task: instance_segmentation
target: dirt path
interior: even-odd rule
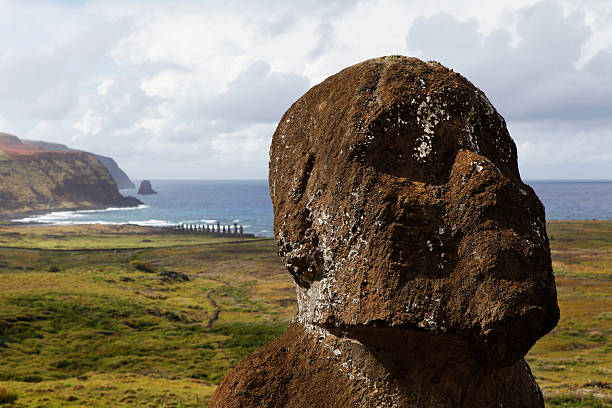
[[[216,320],[218,320],[221,309],[212,297],[211,295],[215,292],[215,289],[211,289],[207,294],[207,298],[215,310],[214,311],[211,318],[209,320],[207,325],[210,329],[211,328]]]

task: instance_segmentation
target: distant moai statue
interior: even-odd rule
[[[210,232],[210,225],[206,225],[206,232]]]
[[[222,232],[225,233],[226,231],[226,227],[224,224],[223,227]]]
[[[234,234],[237,234],[238,232],[238,230],[237,223],[232,224],[234,225]]]
[[[217,232],[220,233],[221,231],[220,224],[221,223],[217,221]]]
[[[243,235],[243,227],[241,224],[239,228],[240,234],[241,235]]]

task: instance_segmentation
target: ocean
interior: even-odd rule
[[[244,226],[244,232],[267,237],[273,236],[273,212],[266,180],[241,181],[218,181],[152,180],[152,186],[159,194],[147,196],[137,195],[135,190],[121,190],[122,194],[136,196],[145,204],[136,208],[112,208],[96,211],[76,211],[56,212],[15,220],[25,222],[37,222],[62,225],[91,224],[135,224],[147,226],[169,226],[179,224],[213,225],[219,222],[223,225],[237,223]],[[546,208],[547,219],[581,219],[612,220],[612,181],[527,181],[534,189]]]

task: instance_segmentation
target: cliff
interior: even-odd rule
[[[116,183],[119,189],[134,189],[135,186],[128,176],[118,165],[112,158],[93,153],[92,153],[108,170]],[[39,147],[46,150],[61,151],[80,151],[75,149],[70,148],[65,145],[57,143],[52,143],[43,141],[27,140],[21,140],[22,143]]]
[[[0,216],[9,216],[20,213],[40,212],[63,209],[68,210],[136,206],[142,203],[135,198],[122,196],[119,192],[116,184],[107,168],[91,153],[70,150],[46,149],[36,145],[23,143],[20,139],[12,135],[0,133]]]

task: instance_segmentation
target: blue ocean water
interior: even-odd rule
[[[546,211],[546,218],[550,220],[582,220],[586,219],[607,220],[612,220],[612,181],[526,181],[533,188],[545,207]]]
[[[235,222],[244,227],[244,232],[264,236],[273,236],[272,228],[273,214],[267,180],[235,181],[151,180],[152,187],[159,194],[151,195],[137,195],[135,189],[120,191],[124,195],[131,195],[140,199],[145,204],[136,208],[111,208],[99,211],[74,211],[54,212],[38,216],[34,216],[18,220],[26,222],[39,222],[64,225],[87,224],[134,224],[148,226],[169,226],[178,224],[213,225],[219,222],[223,225],[231,225]]]
[[[247,181],[184,181],[152,180],[152,186],[160,194],[148,196],[136,195],[136,190],[122,190],[123,195],[135,195],[145,204],[137,208],[127,209],[109,209],[98,211],[55,212],[38,216],[25,218],[18,221],[68,225],[97,223],[102,224],[133,224],[153,226],[168,226],[178,224],[215,224],[219,222],[224,225],[236,223],[243,225],[245,233],[252,233],[261,236],[272,236],[273,215],[267,180]],[[612,181],[529,181],[528,184],[532,186],[546,207],[547,219],[589,219],[612,220]]]

